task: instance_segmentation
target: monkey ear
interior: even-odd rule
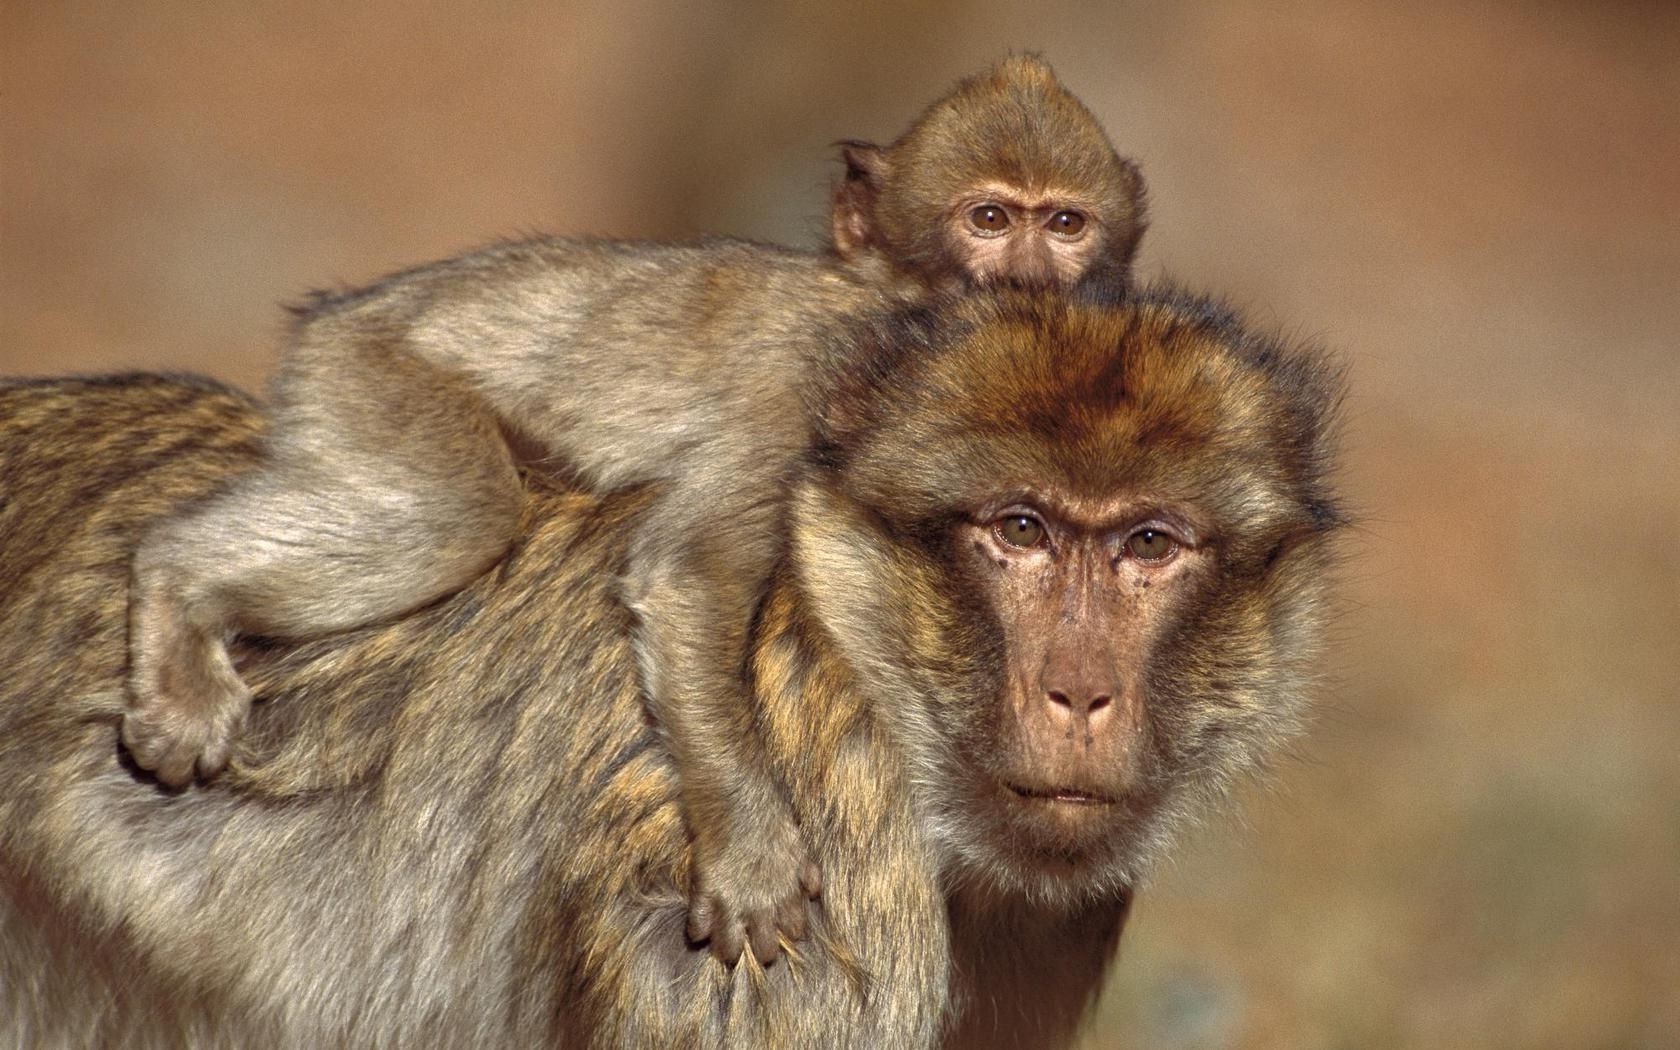
[[[859,252],[878,245],[878,227],[875,215],[875,207],[888,173],[889,164],[886,152],[883,148],[868,142],[852,140],[839,143],[846,168],[845,175],[834,189],[831,220],[831,230],[834,249],[844,258],[850,259]]]
[[[848,181],[863,180],[877,191],[886,178],[888,163],[885,149],[875,144],[860,140],[846,140],[839,143],[842,158],[846,166],[846,177]]]

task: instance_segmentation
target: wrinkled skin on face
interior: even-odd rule
[[[1116,211],[1086,198],[1077,188],[1036,190],[1003,182],[957,191],[957,207],[943,220],[948,253],[976,283],[1011,281],[1028,286],[1072,286],[1107,252],[1112,234],[1095,216],[1105,211],[1111,215]]]
[[[1120,499],[1085,505],[1044,494],[999,509],[983,508],[980,521],[957,525],[955,554],[963,555],[986,605],[996,611],[1005,656],[1002,692],[995,712],[999,746],[987,759],[974,790],[994,796],[987,806],[1029,863],[1073,864],[1099,848],[1113,821],[1144,814],[1155,804],[1149,793],[1148,667],[1186,592],[1209,570],[1207,549],[1193,546],[1194,531],[1179,516],[1151,503]]]

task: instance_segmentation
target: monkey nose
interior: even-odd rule
[[[1088,718],[1112,703],[1112,693],[1091,688],[1071,688],[1067,689],[1047,688],[1046,693],[1048,699],[1054,707],[1065,709],[1068,713],[1081,718]]]
[[[1059,646],[1048,655],[1039,672],[1038,683],[1053,718],[1074,718],[1084,722],[1112,704],[1116,690],[1112,674],[1108,673],[1103,661],[1093,658],[1093,654],[1084,648],[1069,646]]]

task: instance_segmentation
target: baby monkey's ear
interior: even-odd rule
[[[890,164],[886,149],[869,142],[851,140],[838,143],[846,169],[843,177],[834,187],[831,220],[831,233],[834,250],[844,258],[851,259],[857,252],[880,247],[878,226],[875,211],[881,190],[888,177]]]

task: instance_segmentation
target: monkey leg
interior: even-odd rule
[[[718,959],[733,965],[748,946],[761,964],[776,960],[783,941],[794,943],[806,935],[808,902],[820,893],[820,874],[808,851],[791,808],[766,759],[745,687],[746,642],[753,616],[781,542],[780,485],[773,479],[744,483],[754,472],[737,473],[714,466],[697,482],[681,482],[657,503],[632,543],[626,586],[629,604],[640,620],[634,642],[648,700],[674,756],[695,852],[687,934],[692,942],[709,941]],[[740,493],[722,493],[712,487],[721,476]],[[760,502],[745,497],[749,489],[766,498]]]
[[[144,539],[135,556],[131,572],[129,693],[121,739],[136,762],[171,787],[224,768],[249,709],[250,693],[230,661],[226,643],[236,633],[298,639],[344,630],[404,613],[457,590],[500,559],[516,534],[524,493],[505,443],[493,425],[462,405],[448,415],[434,403],[414,426],[388,418],[373,426],[338,411],[312,415],[282,408],[265,462],[216,498],[163,523]],[[387,403],[408,410],[414,401],[396,396]],[[367,409],[365,398],[350,405],[325,407]]]

